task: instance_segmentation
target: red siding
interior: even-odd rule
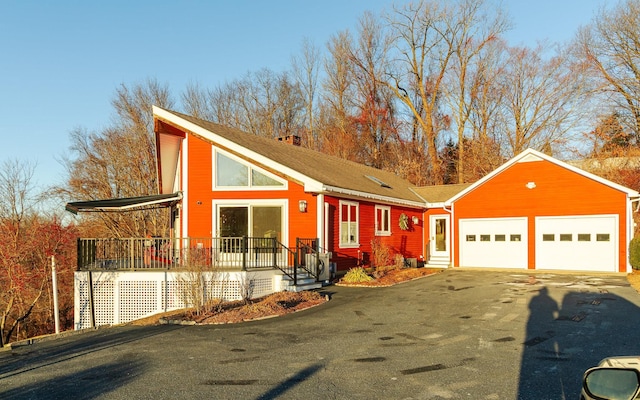
[[[535,268],[535,216],[583,215],[600,214],[618,214],[620,244],[619,248],[620,272],[626,271],[626,244],[628,240],[626,236],[626,194],[575,172],[548,161],[544,161],[522,162],[516,163],[457,200],[454,205],[454,230],[458,232],[460,219],[469,218],[514,217],[527,217],[529,229],[528,236],[529,268]],[[459,248],[455,246],[455,265],[459,263]],[[535,183],[535,188],[530,189],[526,186],[530,182]]]
[[[317,238],[316,216],[317,208],[317,197],[305,192],[303,187],[299,184],[291,181],[288,182],[288,190],[268,190],[216,191],[212,190],[212,145],[209,143],[194,136],[190,136],[188,143],[188,207],[189,211],[187,235],[191,237],[211,237],[216,235],[212,232],[213,200],[232,199],[244,200],[259,199],[284,199],[288,200],[289,243],[284,244],[290,247],[295,247],[295,241],[297,237],[306,238]],[[307,213],[299,212],[299,200],[307,200]]]
[[[212,149],[210,144],[191,135],[188,136],[188,159],[187,172],[188,186],[186,189],[188,196],[187,200],[188,216],[188,231],[186,236],[200,238],[212,237],[212,188]]]
[[[337,271],[345,271],[360,264],[369,267],[373,240],[379,238],[382,243],[390,247],[393,254],[400,254],[407,258],[419,258],[423,255],[422,248],[423,222],[421,217],[424,210],[391,205],[391,236],[375,236],[375,206],[382,204],[365,201],[347,200],[357,202],[359,206],[359,246],[352,248],[340,248],[339,197],[325,196],[325,202],[329,204],[329,224],[328,228],[329,236],[328,251],[332,251],[332,261],[337,263]],[[409,222],[409,229],[405,231],[401,230],[398,223],[401,213],[405,213],[411,220],[411,216],[418,216],[420,220],[416,226]]]

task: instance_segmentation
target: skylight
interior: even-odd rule
[[[386,183],[378,178],[370,175],[365,175],[365,177],[378,184],[382,187],[389,188],[391,188],[391,186]]]

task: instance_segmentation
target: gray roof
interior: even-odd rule
[[[342,189],[411,202],[424,203],[422,199],[412,190],[413,184],[393,173],[325,154],[314,150],[255,135],[173,111],[164,110],[203,128],[210,132],[271,160],[325,185]],[[373,177],[387,185],[382,185],[368,177]],[[248,160],[247,154],[236,154]]]
[[[470,183],[465,183],[461,184],[455,184],[441,185],[417,187],[413,190],[428,202],[431,203],[439,203],[444,202],[448,200],[459,193],[467,188],[473,184]]]

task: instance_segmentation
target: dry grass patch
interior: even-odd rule
[[[640,293],[640,270],[634,270],[629,274],[628,273],[627,278],[630,284],[634,289]]]

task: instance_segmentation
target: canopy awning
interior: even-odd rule
[[[74,214],[81,212],[112,212],[127,211],[136,208],[143,207],[152,208],[169,207],[174,205],[182,199],[182,192],[170,194],[164,194],[123,198],[119,198],[100,200],[89,201],[71,202],[66,204],[65,209]]]

